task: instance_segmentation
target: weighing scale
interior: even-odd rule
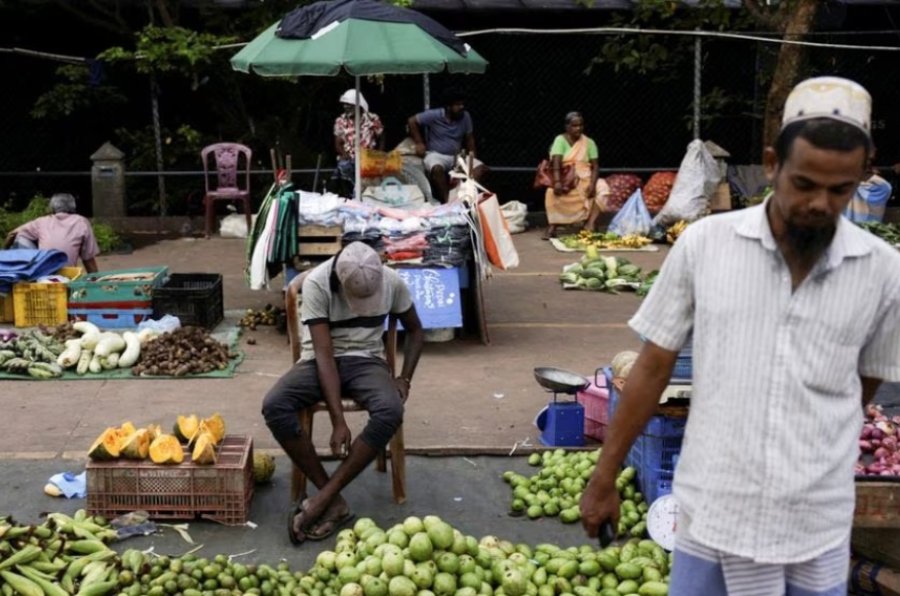
[[[647,529],[651,538],[667,551],[673,551],[675,547],[675,540],[677,528],[677,519],[679,510],[677,502],[672,494],[661,496],[651,504],[647,514]]]
[[[553,394],[553,400],[536,417],[535,424],[541,431],[540,440],[543,445],[554,447],[584,446],[584,407],[575,398],[577,393],[587,388],[590,384],[589,380],[578,374],[561,369],[549,367],[534,368],[534,376],[538,384]],[[558,401],[558,394],[571,395],[574,401]]]

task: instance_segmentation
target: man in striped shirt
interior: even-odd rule
[[[786,102],[782,130],[775,144],[764,152],[764,166],[775,192],[762,206],[703,219],[691,226],[672,249],[651,292],[629,325],[648,339],[629,376],[598,465],[581,501],[583,523],[589,535],[596,536],[602,522],[619,517],[615,476],[630,447],[655,410],[661,392],[668,384],[677,354],[689,335],[693,337],[694,382],[691,409],[674,481],[674,494],[680,508],[670,595],[845,595],[855,494],[854,471],[863,416],[862,405],[871,399],[882,380],[900,381],[900,252],[840,217],[863,177],[870,150],[870,96],[860,85],[844,79],[826,77],[800,82]]]

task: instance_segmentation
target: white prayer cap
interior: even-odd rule
[[[355,105],[357,100],[357,93],[353,88],[344,92],[339,99],[339,103],[344,104]],[[368,112],[369,107],[367,102],[361,92],[359,95],[359,105],[362,110]]]
[[[841,121],[861,129],[867,135],[871,135],[871,114],[872,98],[866,89],[854,81],[838,77],[815,77],[801,82],[794,87],[785,103],[782,121],[782,129],[795,122],[817,118],[827,118]]]

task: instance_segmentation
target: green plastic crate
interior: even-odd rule
[[[75,281],[69,283],[69,307],[86,307],[122,309],[145,307],[152,308],[152,294],[154,289],[162,285],[168,275],[168,267],[161,266],[101,271],[85,275]]]

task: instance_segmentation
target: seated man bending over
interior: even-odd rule
[[[476,150],[472,118],[465,108],[465,95],[457,89],[448,89],[444,94],[442,108],[427,110],[409,118],[408,123],[410,135],[415,142],[417,155],[424,158],[424,167],[435,188],[436,198],[445,204],[448,200],[450,187],[447,175],[455,168],[457,156],[462,150],[464,140],[466,152],[473,157],[472,178],[479,182],[487,172],[486,166],[475,158]],[[426,128],[426,135],[422,134],[422,128]]]
[[[291,281],[287,296],[296,296],[297,286],[302,283],[301,321],[303,326],[301,359],[280,379],[264,398],[262,412],[269,429],[295,465],[303,471],[318,490],[317,495],[295,503],[289,531],[292,542],[298,544],[307,538],[319,540],[332,534],[350,515],[349,507],[340,493],[376,456],[392,437],[402,421],[404,405],[424,340],[424,333],[407,286],[395,271],[383,265],[377,253],[363,242],[353,242],[331,259]],[[325,400],[333,428],[330,443],[334,455],[347,455],[332,476],[328,476],[309,437],[301,432],[297,412]],[[398,317],[407,334],[401,375],[394,379],[387,365],[382,337],[388,315]],[[369,412],[369,420],[361,435],[353,441],[341,408],[341,396],[352,398]]]

